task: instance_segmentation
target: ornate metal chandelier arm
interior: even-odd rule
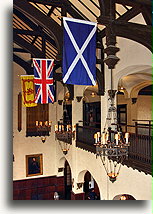
[[[118,170],[117,174],[118,176],[121,168],[121,162]]]
[[[112,169],[111,160],[109,160],[110,167],[110,171],[112,174]]]
[[[101,160],[105,170],[108,175],[108,170],[107,169],[104,161],[102,156],[100,155]]]

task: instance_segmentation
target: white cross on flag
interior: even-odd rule
[[[64,17],[63,20],[64,29],[63,60],[63,82],[67,84],[84,85],[96,85],[96,35],[97,23],[81,20],[70,18]]]

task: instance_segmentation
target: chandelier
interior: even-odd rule
[[[69,124],[64,124],[60,122],[58,122],[58,125],[55,125],[55,134],[56,140],[58,140],[60,146],[62,151],[65,156],[68,152],[70,148],[70,146],[72,143],[72,139],[76,138],[75,137],[75,126],[76,125],[72,126]]]
[[[112,89],[112,68],[111,71],[111,90],[108,90],[108,95],[110,103],[109,105],[108,112],[106,120],[103,131],[102,133],[98,132],[94,134],[95,143],[96,149],[96,156],[100,156],[102,163],[109,178],[111,182],[112,182],[116,181],[117,177],[119,174],[120,169],[123,162],[128,156],[128,148],[130,144],[129,141],[129,133],[123,133],[121,129],[117,123],[117,110],[115,106],[114,100],[116,91]]]
[[[41,140],[44,144],[46,140],[46,136],[48,136],[51,131],[51,129],[52,121],[44,121],[46,122],[40,121],[36,121],[36,129],[39,136],[41,137]]]

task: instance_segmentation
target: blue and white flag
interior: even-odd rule
[[[67,84],[84,85],[96,85],[96,35],[97,23],[81,20],[71,18],[63,17],[64,33],[63,55],[63,82]]]

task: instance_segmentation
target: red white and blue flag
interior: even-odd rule
[[[40,104],[53,103],[54,101],[54,91],[53,78],[53,74],[54,60],[52,59],[33,59],[34,71],[34,81],[36,94],[35,97],[35,103],[42,103]]]

